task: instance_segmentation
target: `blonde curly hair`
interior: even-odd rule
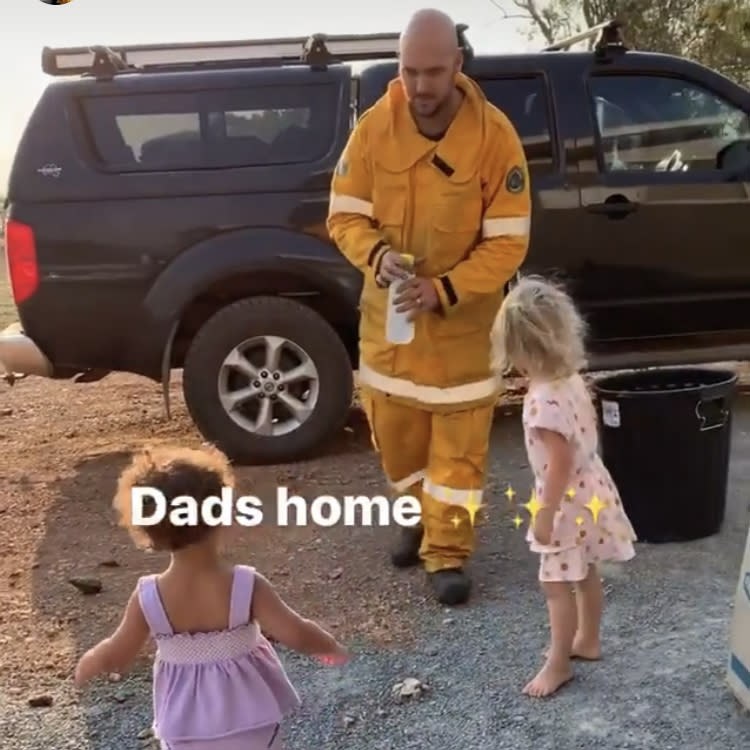
[[[168,446],[164,447],[148,448],[133,457],[131,464],[120,475],[113,505],[118,515],[118,523],[127,529],[137,546],[142,548],[174,552],[205,540],[210,535],[216,533],[218,527],[207,524],[201,520],[197,526],[176,525],[171,522],[169,511],[158,524],[141,526],[133,524],[133,488],[146,487],[156,489],[163,493],[168,505],[177,497],[187,495],[199,501],[211,496],[221,496],[223,487],[234,487],[234,477],[228,460],[222,452],[211,446],[201,449]],[[147,498],[143,500],[145,514],[155,511],[154,501]]]
[[[552,380],[569,376],[584,369],[587,363],[584,342],[587,330],[587,326],[572,299],[561,286],[540,276],[521,276],[508,293],[494,322],[491,334],[492,366],[495,371],[504,374],[514,369],[528,376]]]

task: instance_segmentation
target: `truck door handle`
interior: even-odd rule
[[[621,194],[608,197],[604,202],[587,206],[587,210],[591,213],[607,215],[611,218],[622,218],[638,210],[639,204],[631,201]]]

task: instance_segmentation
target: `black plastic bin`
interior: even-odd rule
[[[737,389],[737,375],[729,370],[677,367],[623,373],[598,379],[594,384],[600,427],[602,457],[618,488],[626,511],[640,542],[660,543],[695,540],[716,534],[721,528],[725,513],[731,443],[732,405]]]

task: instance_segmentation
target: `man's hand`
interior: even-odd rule
[[[411,322],[419,315],[425,312],[438,310],[440,303],[437,291],[432,280],[424,277],[414,277],[399,284],[398,291],[395,301],[397,312],[410,312],[408,318]]]
[[[385,287],[391,283],[403,279],[407,279],[412,271],[400,254],[392,250],[388,250],[382,257],[378,271],[377,280],[378,284]]]

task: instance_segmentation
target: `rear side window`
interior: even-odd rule
[[[555,156],[551,134],[552,129],[549,118],[549,106],[546,85],[542,77],[528,78],[481,78],[477,80],[489,101],[505,113],[514,125],[522,141],[531,174],[537,176],[551,173],[555,167]]]
[[[266,166],[313,162],[325,156],[333,146],[338,102],[337,85],[324,84],[301,87],[283,86],[254,87],[205,91],[87,97],[81,102],[98,158],[108,169],[123,171],[172,170],[248,166]]]

